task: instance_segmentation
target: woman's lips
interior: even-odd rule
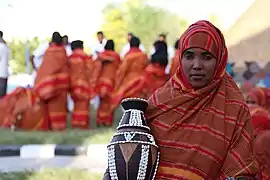
[[[200,80],[204,78],[206,76],[202,74],[193,74],[189,76],[192,78],[190,79],[196,80]]]

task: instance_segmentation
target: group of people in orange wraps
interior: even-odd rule
[[[260,166],[261,171],[263,180],[267,180],[270,179],[270,148],[269,150],[270,144],[270,89],[268,88],[254,87],[246,94],[247,104],[248,102],[250,113],[251,113],[252,121],[254,136],[254,154]]]
[[[83,42],[78,40],[71,43],[72,54],[68,57],[60,34],[56,31],[52,37],[50,44],[43,57],[43,61],[41,66],[38,70],[34,86],[30,88],[19,87],[9,94],[0,100],[0,109],[2,113],[0,115],[0,127],[14,127],[26,130],[64,130],[67,126],[67,117],[68,113],[67,102],[67,95],[69,94],[74,102],[74,106],[71,123],[73,128],[89,129],[90,100],[96,96],[100,96],[100,104],[97,110],[96,122],[97,126],[111,126],[113,122],[114,111],[118,106],[123,98],[132,97],[138,97],[147,98],[158,88],[164,85],[170,76],[165,73],[165,69],[168,63],[167,44],[162,41],[158,41],[154,42],[155,52],[149,60],[146,54],[139,49],[140,41],[136,36],[132,37],[130,41],[130,49],[121,61],[120,56],[114,51],[114,40],[107,40],[104,51],[98,54],[98,58],[95,60],[84,52]],[[177,60],[174,59],[170,73],[173,74],[172,70],[176,70]]]

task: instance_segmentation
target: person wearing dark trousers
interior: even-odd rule
[[[3,38],[3,33],[4,32],[0,31],[0,99],[6,95],[7,89],[8,75],[9,77],[8,68],[8,64],[10,52],[8,47],[4,39]]]

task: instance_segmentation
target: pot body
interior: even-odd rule
[[[111,180],[153,180],[155,177],[158,165],[159,160],[159,156],[158,147],[152,135],[144,117],[144,113],[148,105],[146,100],[142,99],[134,98],[130,98],[122,100],[121,104],[125,111],[120,121],[116,132],[107,148],[108,148],[108,167]]]

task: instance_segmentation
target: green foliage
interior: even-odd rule
[[[41,171],[30,171],[10,172],[0,172],[0,180],[57,180],[61,179],[66,180],[98,180],[102,179],[103,174],[101,173],[93,173],[88,171],[76,169],[60,168],[51,168],[46,169],[42,169]]]
[[[214,25],[220,29],[221,29],[220,22],[218,15],[217,15],[213,13],[214,14],[210,14],[209,19],[210,22],[214,24]]]
[[[8,45],[11,51],[11,58],[9,62],[9,66],[13,74],[24,73],[26,72],[26,60],[25,58],[27,40],[24,41],[16,39],[12,39],[12,41],[8,42]],[[29,49],[30,49],[30,53],[29,55],[36,49],[40,42],[38,38],[36,37],[28,41]]]
[[[119,51],[124,43],[126,42],[127,23],[125,22],[123,10],[122,12],[121,9],[112,4],[110,4],[106,7],[105,7],[103,11],[104,15],[105,22],[102,26],[102,29],[105,34],[107,39],[113,39],[115,42],[115,47],[116,51]]]
[[[118,51],[126,42],[126,37],[128,32],[132,32],[139,37],[148,51],[152,46],[153,42],[157,39],[157,35],[161,33],[167,34],[168,43],[172,45],[178,37],[179,38],[184,29],[187,27],[187,22],[176,15],[166,10],[148,5],[142,0],[128,0],[124,3],[112,4],[108,4],[103,10],[104,24],[102,25],[102,29],[107,37],[115,40],[117,46],[116,50]]]

